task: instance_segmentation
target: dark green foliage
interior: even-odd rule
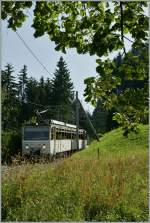
[[[94,135],[92,130],[89,124],[83,111],[80,106],[79,111],[79,124],[80,128],[85,129],[87,133],[87,135],[90,141],[91,140],[96,137],[94,136],[96,135]],[[89,111],[85,111],[90,120],[91,121],[92,121],[92,117]],[[94,127],[96,127],[95,124]]]
[[[40,79],[38,86],[38,93],[37,91],[38,95],[38,101],[41,103],[39,104],[47,105],[48,104],[46,92],[44,79],[42,75],[42,77]]]
[[[46,104],[49,104],[47,105],[51,104],[52,96],[51,97],[52,91],[52,82],[48,77],[45,83],[45,87],[46,97]]]
[[[92,116],[92,120],[93,124],[95,127],[98,133],[104,133],[109,131],[118,126],[116,122],[112,119],[113,115],[113,114],[115,111],[114,109],[108,110],[108,111],[103,108],[103,103],[99,100],[96,107],[93,112]]]
[[[20,71],[18,75],[18,94],[20,106],[20,113],[18,119],[19,119],[19,123],[22,125],[23,122],[29,118],[29,114],[28,112],[27,105],[26,90],[28,81],[27,72],[27,67],[25,64],[22,69]]]
[[[8,28],[12,28],[14,31],[18,28],[22,26],[22,24],[25,20],[27,16],[24,11],[32,6],[32,2],[31,1],[23,2],[18,2],[8,1],[6,2],[2,2],[2,19],[7,19],[8,21]]]
[[[17,96],[17,85],[15,81],[15,77],[13,75],[14,70],[11,64],[7,64],[5,67],[5,70],[2,71],[2,79],[1,77],[2,83],[2,128],[4,129],[17,128],[19,125],[17,117],[19,113],[20,107],[19,102]]]
[[[28,79],[27,86],[26,90],[27,102],[30,102],[39,103],[38,96],[38,81],[34,78],[32,77]]]
[[[97,102],[97,100],[101,100],[104,111],[111,111],[113,108],[113,119],[123,126],[124,131],[127,132],[136,130],[137,123],[148,123],[148,47],[146,43],[142,50],[140,47],[134,48],[130,51],[123,57],[120,55],[112,61],[108,60],[104,62],[97,60],[98,65],[97,70],[99,77],[94,78],[92,77],[85,80],[86,87],[85,92],[86,100],[92,102],[94,106]]]
[[[11,163],[12,156],[14,156],[14,155],[19,153],[21,154],[22,141],[21,130],[20,128],[19,131],[15,130],[8,130],[7,132],[5,131],[2,132],[2,144],[1,151],[2,159],[2,163],[7,162],[7,163]]]
[[[28,81],[27,74],[27,67],[25,64],[22,69],[20,71],[18,77],[19,80],[18,87],[19,98],[21,102],[22,103],[26,101],[26,85]]]
[[[5,70],[2,70],[2,87],[6,93],[6,94],[10,94],[10,96],[13,96],[11,97],[15,96],[15,95],[17,91],[17,84],[15,82],[15,77],[13,76],[14,70],[13,66],[11,64],[7,64],[5,67]]]
[[[48,34],[50,39],[56,43],[56,50],[61,50],[62,52],[66,52],[66,48],[76,48],[78,53],[90,53],[90,55],[96,54],[100,57],[108,54],[113,51],[124,48],[124,39],[126,38],[126,34],[130,34],[133,39],[133,46],[139,46],[143,47],[144,42],[148,39],[148,17],[144,15],[144,11],[143,7],[147,7],[147,2],[112,2],[114,3],[106,2],[60,2],[36,2],[34,13],[34,18],[32,26],[35,30],[34,36],[37,37],[43,36],[45,33]],[[8,27],[14,30],[18,27],[21,26],[26,16],[24,10],[32,5],[32,2],[25,3],[3,2],[2,5],[2,19],[6,19],[10,16],[8,23]],[[113,5],[114,10],[111,9]]]
[[[62,120],[67,121],[71,120],[72,118],[72,105],[74,97],[73,84],[71,81],[70,75],[65,62],[61,56],[60,59],[57,65],[57,68],[54,74],[54,77],[52,81],[52,95],[51,93],[52,101],[52,105],[56,106],[59,105],[59,115],[61,116]]]
[[[103,133],[107,131],[107,121],[108,113],[105,111],[106,112],[102,111],[94,111],[92,116],[93,124],[98,133]]]

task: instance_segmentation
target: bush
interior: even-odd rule
[[[20,131],[12,130],[6,132],[2,132],[2,163],[11,163],[12,159],[12,155],[13,156],[19,153],[20,151],[21,153],[21,136]]]

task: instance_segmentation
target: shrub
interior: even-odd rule
[[[21,135],[20,131],[12,130],[11,130],[7,132],[2,132],[2,163],[7,162],[5,163],[10,163],[11,161],[11,157],[19,153],[20,151],[21,153]]]

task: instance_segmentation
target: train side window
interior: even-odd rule
[[[82,133],[79,134],[79,139],[84,139],[84,134]]]
[[[56,134],[56,139],[60,139],[58,140],[62,139],[62,134],[59,130]]]
[[[62,139],[65,139],[65,133],[66,132],[62,131]]]
[[[71,132],[68,132],[67,135],[67,139],[71,139]]]
[[[68,132],[66,131],[65,135],[66,135],[65,139],[68,139]]]
[[[71,139],[71,132],[69,132],[69,139]]]
[[[72,134],[72,139],[75,139],[76,137],[76,135],[74,131]]]
[[[63,139],[66,139],[66,133],[64,129],[63,135]]]

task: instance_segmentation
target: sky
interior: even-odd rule
[[[40,60],[50,73],[49,75],[38,62],[24,45],[15,32],[7,28],[7,22],[2,20],[2,70],[7,63],[11,63],[15,69],[15,73],[18,73],[22,68],[24,64],[28,66],[28,73],[29,77],[35,77],[38,81],[41,76],[43,76],[45,80],[48,76],[51,79],[56,68],[56,65],[59,60],[60,56],[62,56],[67,64],[70,72],[70,76],[74,84],[75,91],[78,91],[79,97],[85,109],[91,112],[94,110],[93,106],[88,103],[84,102],[84,95],[83,97],[85,87],[84,83],[84,79],[91,76],[96,76],[96,56],[91,56],[88,54],[79,55],[76,51],[76,49],[68,49],[66,54],[60,53],[62,52],[55,51],[55,46],[54,42],[50,41],[47,35],[37,38],[33,37],[34,30],[31,26],[33,18],[33,13],[31,8],[28,12],[28,18],[21,28],[17,30],[27,44],[32,50]],[[126,46],[127,52],[131,46],[130,42],[126,41]],[[117,54],[112,54],[111,57],[112,58]]]
[[[85,86],[84,83],[84,79],[90,76],[96,76],[96,56],[91,56],[88,54],[81,55],[77,54],[76,49],[68,49],[66,54],[56,51],[55,50],[55,46],[54,42],[50,41],[47,35],[37,38],[33,37],[34,30],[31,26],[32,22],[32,18],[30,15],[29,17],[22,27],[16,31],[22,36],[24,40],[40,60],[49,72],[48,74],[32,55],[29,51],[24,45],[15,32],[7,28],[7,22],[2,20],[2,70],[7,63],[11,63],[14,67],[15,73],[18,73],[22,68],[24,64],[28,66],[28,76],[35,77],[38,81],[41,76],[43,76],[45,80],[48,76],[50,79],[54,76],[53,74],[56,68],[56,65],[61,55],[64,59],[70,72],[70,76],[73,82],[75,91],[78,91],[79,98],[82,102],[85,109],[91,112],[93,111],[93,106],[88,103],[85,103],[83,93],[84,95],[84,90]]]

